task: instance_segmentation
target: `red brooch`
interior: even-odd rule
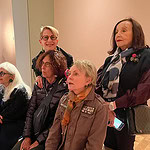
[[[132,58],[131,56],[130,61],[136,62],[140,61],[139,60],[140,55],[138,55],[134,53],[133,55],[132,53]]]

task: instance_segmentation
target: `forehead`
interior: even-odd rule
[[[5,72],[9,72],[3,68],[0,68],[0,72],[2,71]]]
[[[119,23],[116,28],[117,29],[115,30],[124,28],[131,29],[132,29],[132,23],[129,21],[124,21],[120,23]]]
[[[50,57],[48,55],[44,57],[42,61],[45,62],[50,62]]]
[[[75,72],[85,73],[85,72],[81,67],[74,65],[70,68],[71,73],[72,72],[77,71]]]
[[[48,29],[44,29],[43,34],[44,35],[53,35],[52,31]]]

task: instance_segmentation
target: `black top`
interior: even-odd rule
[[[18,139],[22,134],[24,126],[25,119],[27,110],[28,102],[28,95],[25,89],[26,88],[15,88],[12,92],[9,99],[5,102],[2,101],[2,103],[0,106],[0,115],[4,118],[2,119],[3,123],[1,124],[0,125],[0,150],[11,150],[16,143],[17,143]]]

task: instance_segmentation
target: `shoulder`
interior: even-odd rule
[[[45,52],[43,49],[32,59],[33,64],[36,60],[37,60],[39,56]]]
[[[55,84],[57,84],[57,90],[67,89],[66,79],[64,78],[60,78],[62,79],[58,79],[58,80]],[[54,86],[55,86],[56,85],[54,85]]]
[[[85,100],[85,104],[87,105],[91,105],[92,106],[96,109],[103,109],[103,107],[106,107],[106,103],[100,95],[96,94],[94,90],[92,90],[90,94],[88,96],[87,100]]]
[[[10,97],[17,96],[24,97],[28,97],[28,94],[24,86],[21,85],[19,86],[16,88],[15,87],[10,96]]]
[[[95,100],[99,109],[109,108],[108,107],[108,105],[107,104],[101,96],[95,93]]]
[[[136,52],[138,53],[143,57],[148,57],[149,59],[150,53],[150,48],[146,48],[138,51]]]
[[[72,55],[71,55],[65,51],[61,48],[57,46],[57,50],[62,52],[62,54],[66,57],[67,61],[67,66],[70,68],[71,67],[73,63],[73,59]]]
[[[142,72],[144,72],[148,70],[149,68],[150,70],[150,49],[148,48],[140,50],[137,52],[137,57],[139,57],[139,65],[141,66],[142,70]]]

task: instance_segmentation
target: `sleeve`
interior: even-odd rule
[[[31,136],[33,132],[33,128],[32,124],[33,120],[33,117],[36,107],[37,94],[35,93],[37,93],[36,90],[36,85],[34,85],[34,88],[32,93],[32,97],[31,97],[27,113],[26,118],[25,127],[24,128],[23,137],[31,137]]]
[[[41,76],[41,74],[42,74],[40,70],[36,68],[36,64],[37,60],[39,57],[43,52],[44,51],[40,51],[40,52],[37,56],[32,59],[32,68],[36,76],[37,78],[37,76]]]
[[[5,102],[3,110],[1,113],[1,114],[3,117],[4,122],[6,120],[15,120],[23,118],[25,115],[27,110],[28,98],[27,94],[25,90],[26,89],[15,89],[10,96],[10,99],[9,100]]]
[[[57,150],[61,142],[62,137],[61,136],[61,132],[62,132],[61,128],[61,124],[60,109],[60,103],[59,105],[56,112],[54,121],[52,126],[49,131],[49,132],[45,145],[45,150]]]
[[[98,150],[102,149],[106,134],[107,127],[108,117],[108,107],[106,104],[104,105],[100,108],[97,110],[93,124],[90,130],[90,131],[87,141],[86,146],[84,150]]]
[[[104,65],[103,65],[98,69],[97,74],[96,86],[95,91],[97,94],[102,96],[101,82],[102,77],[102,73]]]
[[[143,74],[139,83],[136,89],[135,88],[130,91],[131,90],[127,90],[126,94],[119,98],[115,100],[117,108],[127,108],[132,106],[136,106],[137,105],[146,103],[147,101],[150,97],[150,70],[149,70]]]

